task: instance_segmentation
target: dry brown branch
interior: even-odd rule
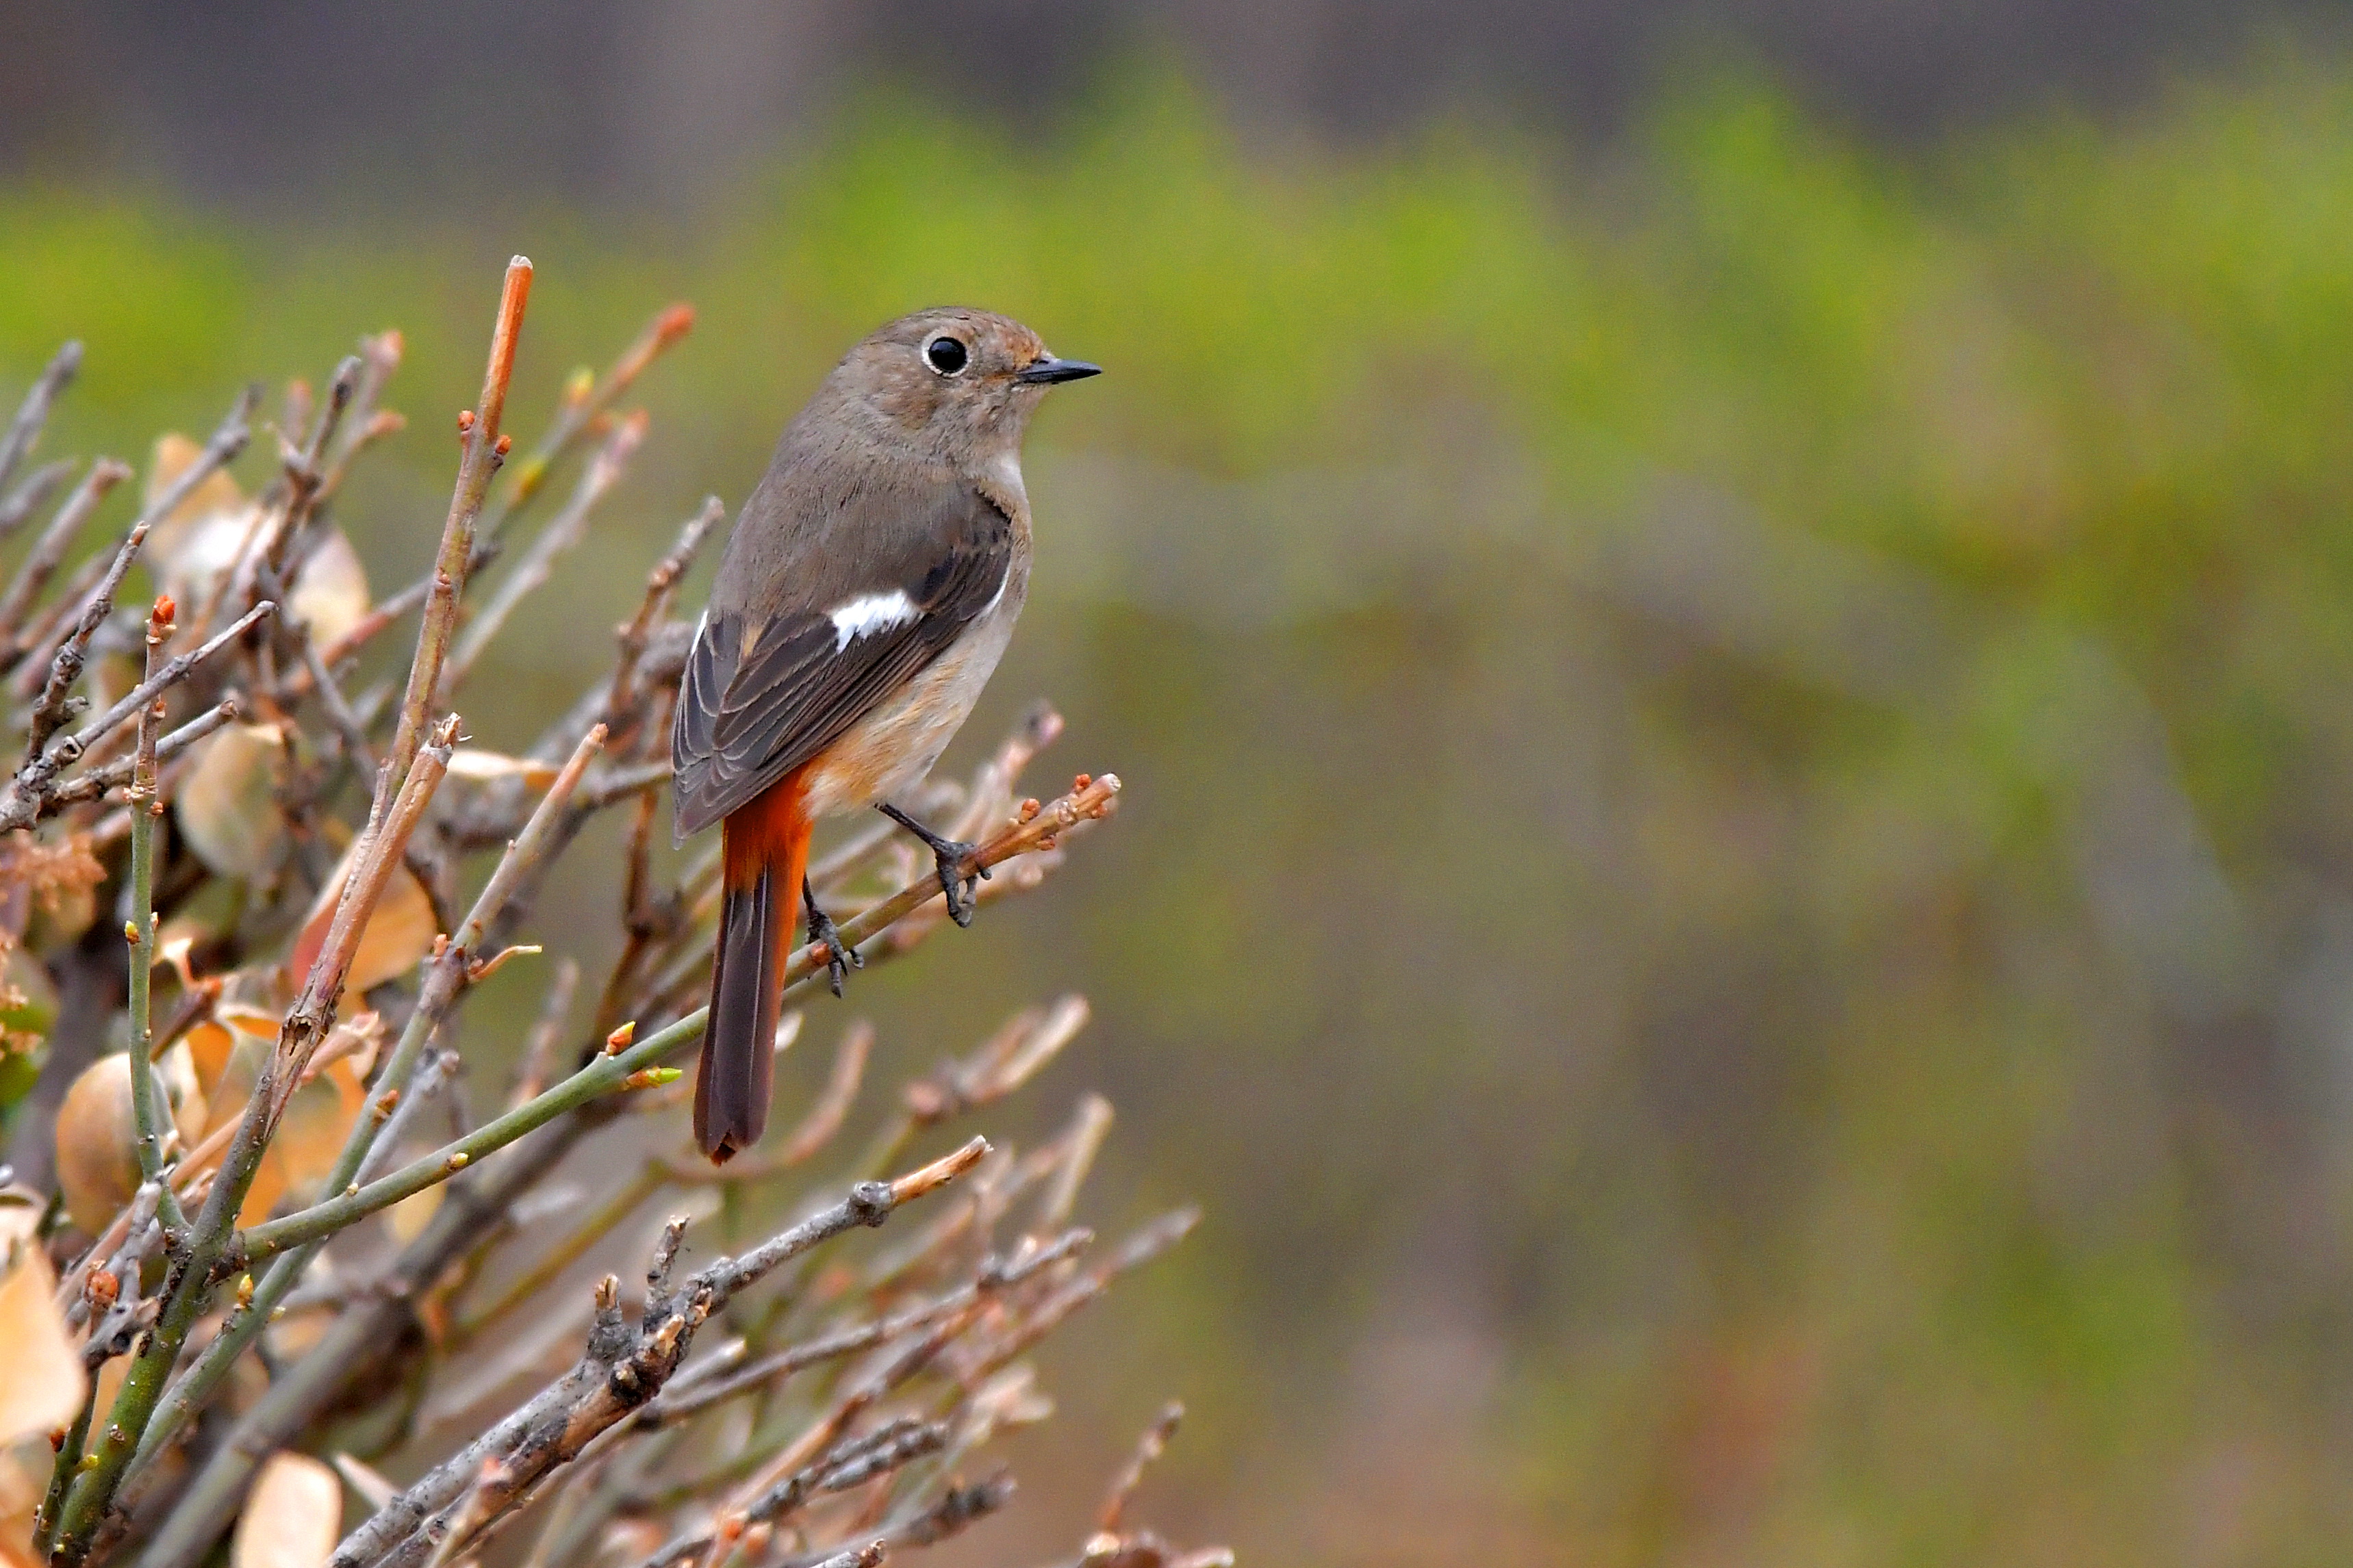
[[[754,1520],[754,1510],[774,1491],[830,1450],[863,1415],[931,1367],[941,1352],[978,1321],[997,1299],[1067,1258],[1091,1240],[1090,1234],[1080,1230],[1003,1261],[989,1261],[970,1289],[959,1294],[948,1310],[929,1316],[907,1342],[842,1392],[817,1419],[740,1486],[708,1524],[675,1539],[645,1566],[675,1564],[706,1552],[705,1563],[714,1563]]]
[[[1097,1521],[1098,1532],[1117,1532],[1126,1508],[1149,1466],[1160,1458],[1185,1414],[1182,1403],[1171,1401],[1145,1430],[1130,1462],[1113,1484]]]
[[[48,795],[48,803],[57,808],[97,799],[129,784],[135,761],[126,756],[59,783]],[[233,693],[178,729],[158,738],[155,755],[159,764],[168,763],[240,715],[240,701]]]
[[[553,1072],[564,1026],[580,975],[578,962],[567,956],[557,963],[554,979],[543,1002],[541,1015],[526,1042],[511,1103],[518,1106],[536,1097],[545,1087]]]
[[[195,458],[132,528],[84,602],[73,626],[57,648],[32,709],[25,759],[0,796],[0,831],[20,829],[36,820],[58,771],[79,758],[88,742],[112,725],[96,726],[54,748],[50,740],[73,713],[69,695],[80,676],[90,642],[112,609],[114,595],[156,518],[168,517],[196,484],[243,448],[250,434],[247,422],[258,395],[249,387]],[[118,706],[116,722],[129,712]]]

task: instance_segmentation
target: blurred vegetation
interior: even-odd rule
[[[1135,1201],[1198,1194],[1211,1217],[1168,1292],[1061,1353],[1075,1446],[1183,1394],[1196,1415],[1170,1479],[1246,1553],[1289,1561],[1947,1563],[2294,1563],[2334,1560],[2353,1509],[2353,61],[2327,58],[2190,89],[2128,124],[2048,116],[1899,158],[1855,143],[1749,79],[1694,88],[1606,155],[1456,130],[1363,160],[1245,158],[1181,86],[1126,91],[1081,135],[1023,148],[890,97],[688,233],[567,210],[492,235],[446,211],[395,226],[237,228],[153,191],[0,191],[0,385],[9,395],[69,333],[90,354],[47,451],[115,449],[163,425],[206,428],[236,380],[325,372],[359,331],[402,325],[408,479],[351,493],[343,515],[385,582],[427,554],[488,279],[510,248],[540,264],[515,428],[664,299],[696,302],[698,332],[650,381],[653,435],[610,541],[564,569],[614,603],[706,489],[740,501],[783,420],[840,348],[881,318],[947,300],[1006,309],[1112,374],[1053,402],[1032,444],[1039,596],[974,734],[1042,691],[1071,716],[1067,766],[1115,766],[1131,784],[1122,833],[1047,899],[999,918],[1051,933],[999,976],[987,921],[926,957],[966,977],[977,1016],[1048,984],[1087,989],[1103,1020],[1060,1081],[1103,1086],[1126,1114],[1110,1173]],[[488,744],[508,742],[610,634],[548,606],[533,647],[462,706]],[[912,1061],[963,1038],[879,974],[852,995]]]

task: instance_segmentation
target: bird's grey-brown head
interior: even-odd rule
[[[828,391],[873,421],[935,451],[985,456],[1017,447],[1029,418],[1051,385],[1100,374],[1098,365],[1054,357],[1035,331],[1010,318],[976,309],[939,308],[912,313],[881,327],[849,351],[828,379]]]

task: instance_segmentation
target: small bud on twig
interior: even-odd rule
[[[102,1311],[113,1304],[119,1295],[120,1280],[111,1270],[100,1268],[92,1271],[85,1284],[85,1298],[95,1310]]]

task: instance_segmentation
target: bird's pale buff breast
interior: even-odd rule
[[[805,777],[811,816],[843,814],[888,799],[917,783],[927,773],[967,717],[1004,653],[1025,598],[1029,566],[1025,552],[1018,553],[995,602],[960,637],[895,694],[868,712],[818,758]]]

